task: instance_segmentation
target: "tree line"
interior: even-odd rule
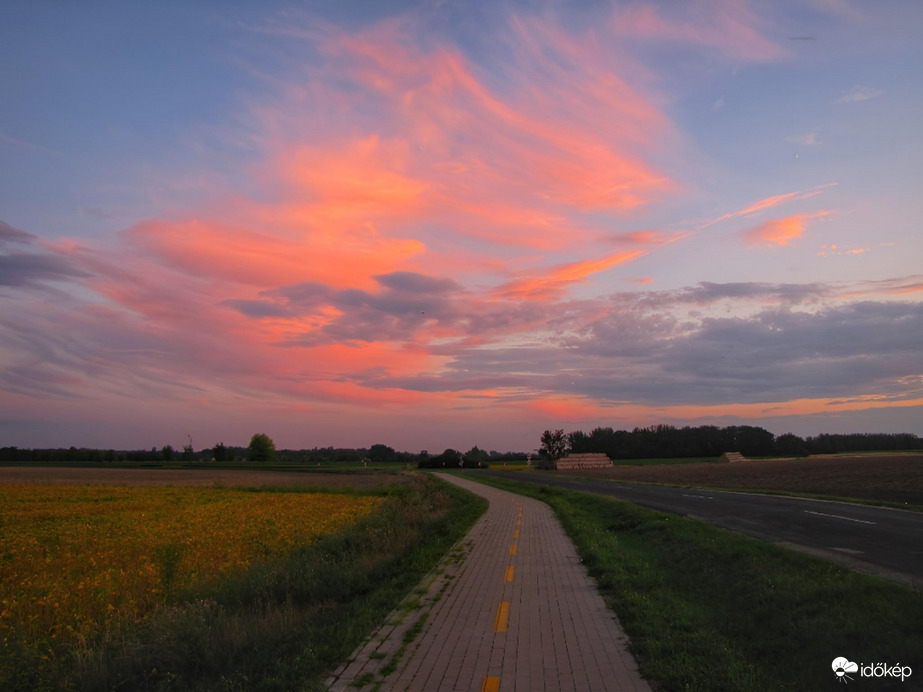
[[[644,428],[637,427],[630,431],[598,426],[589,433],[575,431],[567,434],[568,450],[573,453],[604,453],[613,459],[716,457],[731,450],[747,456],[806,456],[810,454],[842,453],[846,452],[916,450],[923,449],[923,439],[912,433],[880,433],[826,434],[803,438],[790,433],[777,436],[761,427],[749,426],[704,426],[679,428],[663,424]]]
[[[800,456],[868,451],[923,450],[923,439],[912,433],[873,433],[827,434],[803,438],[791,433],[776,436],[763,428],[751,426],[706,426],[678,428],[664,424],[628,431],[599,426],[588,433],[579,430],[568,433],[560,430],[562,449],[574,453],[604,453],[613,459],[716,457],[728,451],[737,451],[747,456]],[[276,449],[272,440],[263,433],[256,433],[247,447],[219,444],[195,451],[190,442],[177,450],[170,444],[143,450],[127,450],[76,448],[23,449],[13,446],[0,447],[0,461],[10,463],[157,463],[190,462],[194,463],[275,462],[313,465],[333,463],[390,463],[427,468],[480,468],[490,463],[525,462],[527,453],[486,451],[475,446],[466,452],[449,448],[438,454],[397,451],[385,444],[375,444],[368,448],[317,447],[297,450]]]
[[[33,449],[12,446],[0,447],[0,461],[10,463],[104,463],[119,464],[188,462],[186,463],[275,463],[315,465],[334,463],[390,463],[424,468],[455,467],[462,465],[467,468],[483,467],[492,462],[526,461],[526,453],[485,451],[476,446],[466,452],[449,449],[432,456],[426,449],[418,453],[398,451],[384,444],[375,444],[368,448],[315,447],[311,449],[277,449],[271,438],[263,432],[253,435],[247,447],[226,445],[222,442],[196,451],[190,443],[177,450],[171,444],[140,450],[104,450],[78,447]]]

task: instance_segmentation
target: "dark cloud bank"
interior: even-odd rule
[[[830,284],[705,283],[676,290],[614,294],[605,300],[540,303],[486,300],[467,291],[453,281],[404,272],[377,277],[381,291],[336,290],[317,284],[301,284],[265,292],[261,300],[228,302],[249,317],[306,315],[326,305],[340,312],[333,322],[286,344],[307,346],[338,342],[400,341],[412,339],[434,323],[458,337],[429,346],[432,353],[452,356],[448,371],[411,377],[390,377],[378,369],[356,379],[365,386],[435,392],[502,388],[515,392],[554,392],[588,396],[602,401],[642,403],[652,405],[752,403],[878,394],[896,400],[923,397],[923,304],[876,299],[850,301],[840,296],[883,292]],[[729,315],[720,317],[708,312],[717,306]],[[518,345],[503,345],[513,335]]]

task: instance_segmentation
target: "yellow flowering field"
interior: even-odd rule
[[[3,648],[14,645],[50,655],[62,644],[85,645],[87,641],[111,633],[124,624],[137,622],[186,588],[205,584],[269,557],[281,555],[357,521],[381,505],[382,498],[322,493],[253,491],[222,488],[20,485],[0,485],[0,642]]]

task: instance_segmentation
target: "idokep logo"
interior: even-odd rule
[[[833,670],[840,682],[846,682],[853,679],[846,673],[856,673],[858,670],[858,666],[855,662],[851,662],[843,657],[838,657],[833,660],[832,665]]]
[[[912,673],[912,669],[908,666],[902,666],[898,663],[893,666],[887,663],[859,664],[850,661],[844,657],[836,657],[832,663],[832,668],[839,682],[846,683],[854,679],[848,673],[857,673],[864,678],[881,678],[888,677],[899,678],[903,683]]]

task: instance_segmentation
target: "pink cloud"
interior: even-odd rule
[[[809,191],[788,193],[769,197],[758,201],[733,214],[732,216],[745,216],[760,211],[780,205],[784,203],[796,200],[808,199],[821,193],[821,190],[811,190]]]
[[[863,282],[840,293],[838,297],[842,299],[868,298],[877,299],[888,296],[912,296],[918,293],[923,293],[923,277],[918,275],[884,280]]]
[[[805,190],[775,195],[761,199],[739,210],[725,214],[700,226],[697,230],[703,229],[723,221],[750,215],[791,202],[809,199],[820,194],[826,189],[837,185],[839,183],[828,183]]]
[[[505,299],[532,300],[543,301],[559,299],[570,285],[581,282],[592,275],[631,261],[646,253],[642,250],[619,253],[595,260],[589,260],[560,265],[543,272],[516,279],[498,288],[494,294]]]
[[[799,214],[777,219],[771,219],[744,232],[742,236],[747,242],[754,245],[775,246],[787,246],[794,240],[802,236],[809,222],[831,216],[832,211],[819,211],[812,213]]]
[[[858,395],[849,401],[833,398],[801,398],[784,401],[771,401],[760,403],[737,403],[730,405],[674,405],[656,406],[623,402],[599,402],[579,397],[557,397],[553,399],[537,399],[526,404],[551,421],[581,421],[584,431],[589,427],[585,421],[609,421],[621,419],[645,423],[658,423],[669,420],[698,421],[730,417],[758,421],[762,419],[786,416],[807,416],[885,408],[923,407],[923,398],[917,397],[900,400],[895,400],[879,395]]]
[[[175,221],[149,221],[134,226],[123,234],[129,243],[147,256],[198,277],[263,287],[288,284],[311,280],[337,286],[369,285],[371,275],[394,270],[425,250],[424,245],[417,240],[382,237],[373,226],[358,224],[337,224],[329,219],[313,219],[318,225],[313,225],[293,208],[271,209],[254,208],[248,215],[246,208],[239,208],[237,223],[195,218]]]
[[[91,314],[139,346],[109,371],[113,389],[139,393],[158,385],[169,399],[188,391],[205,400],[227,387],[245,396],[307,406],[459,406],[474,398],[492,398],[498,390],[478,385],[448,394],[362,385],[374,373],[392,379],[440,372],[457,350],[491,344],[549,323],[569,289],[666,241],[662,232],[625,234],[622,253],[600,252],[614,223],[676,192],[678,185],[649,159],[667,160],[679,137],[650,95],[640,92],[604,36],[562,30],[551,18],[511,17],[509,58],[496,73],[488,73],[450,45],[428,36],[413,18],[384,22],[355,33],[317,26],[283,30],[311,42],[324,61],[303,71],[304,79],[279,85],[276,99],[251,99],[247,104],[255,130],[245,135],[266,157],[254,176],[266,195],[247,197],[229,189],[213,203],[133,225],[106,248],[60,243],[56,250],[92,275],[84,284],[107,304]],[[431,278],[454,277],[460,289],[437,298],[383,285],[382,279],[403,272]],[[85,379],[57,377],[58,388],[85,389]],[[298,290],[318,294],[298,304]]]
[[[332,32],[317,43],[328,64],[311,72],[309,86],[287,92],[285,100],[274,107],[255,107],[267,130],[266,147],[272,153],[273,168],[319,202],[309,213],[372,218],[384,233],[396,218],[449,227],[454,237],[510,246],[549,249],[591,237],[592,227],[580,218],[588,212],[628,214],[673,192],[677,184],[646,161],[648,151],[667,147],[676,139],[669,122],[651,100],[629,86],[602,45],[566,33],[547,21],[516,17],[510,23],[515,35],[505,75],[486,75],[451,46],[419,41],[420,29],[412,19],[388,22],[354,34]],[[302,122],[315,124],[307,132]]]
[[[613,22],[616,32],[628,37],[684,43],[716,49],[733,59],[758,62],[778,60],[787,56],[787,52],[777,44],[764,37],[760,32],[760,19],[748,8],[746,3],[728,1],[714,2],[697,1],[665,6],[646,3],[637,3],[616,14]]]

